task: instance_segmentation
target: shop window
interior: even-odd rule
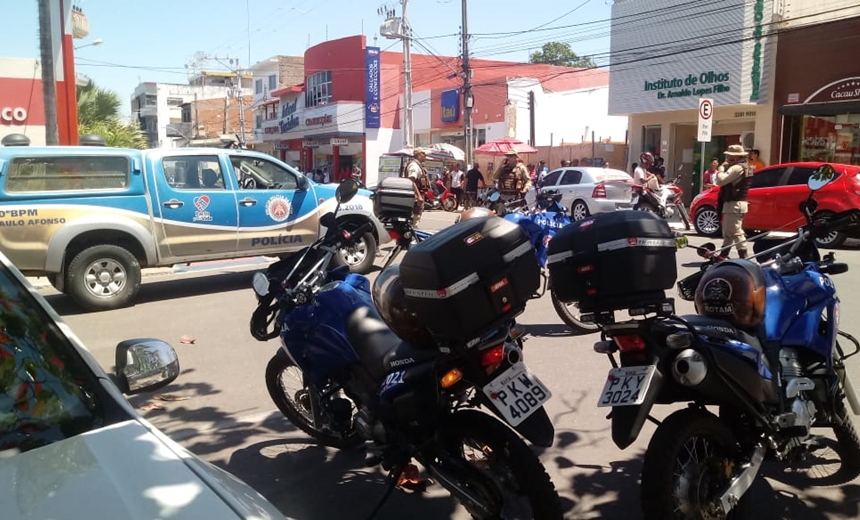
[[[832,162],[846,164],[860,164],[860,115],[850,114],[833,116],[803,116],[800,144],[800,161],[813,161]]]
[[[305,103],[307,107],[324,105],[329,103],[332,99],[332,78],[331,71],[322,71],[307,77],[305,88],[306,88],[306,101]]]
[[[642,152],[649,152],[655,155],[655,156],[660,154],[661,146],[661,135],[662,129],[661,125],[650,125],[642,127]]]

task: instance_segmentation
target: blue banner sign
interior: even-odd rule
[[[366,47],[366,88],[365,111],[365,128],[380,128],[381,123],[380,68],[380,49],[377,47]]]

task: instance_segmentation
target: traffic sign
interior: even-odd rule
[[[700,98],[698,108],[698,142],[710,142],[712,129],[714,107],[712,99],[704,98]]]

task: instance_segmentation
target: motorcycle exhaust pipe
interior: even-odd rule
[[[493,512],[490,504],[486,503],[485,498],[469,490],[464,486],[454,477],[432,464],[427,467],[428,470],[439,483],[453,495],[471,512],[475,511],[480,512],[482,517],[489,517]]]
[[[727,515],[738,503],[743,494],[750,488],[756,477],[760,469],[766,450],[764,446],[760,444],[756,448],[753,453],[750,463],[742,472],[729,483],[726,489],[720,497],[720,503],[723,513]]]

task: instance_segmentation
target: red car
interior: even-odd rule
[[[744,220],[744,228],[748,231],[794,231],[806,221],[798,206],[810,195],[807,183],[809,176],[825,163],[817,162],[799,162],[774,165],[754,171],[748,196],[749,211]],[[822,216],[860,207],[860,165],[831,164],[837,172],[841,174],[839,178],[816,193],[815,198],[818,203],[816,216]],[[716,210],[719,187],[706,190],[693,199],[690,210],[697,234],[714,237],[721,237],[721,229]],[[837,247],[849,237],[858,238],[841,232],[836,232],[819,241],[820,246]]]

